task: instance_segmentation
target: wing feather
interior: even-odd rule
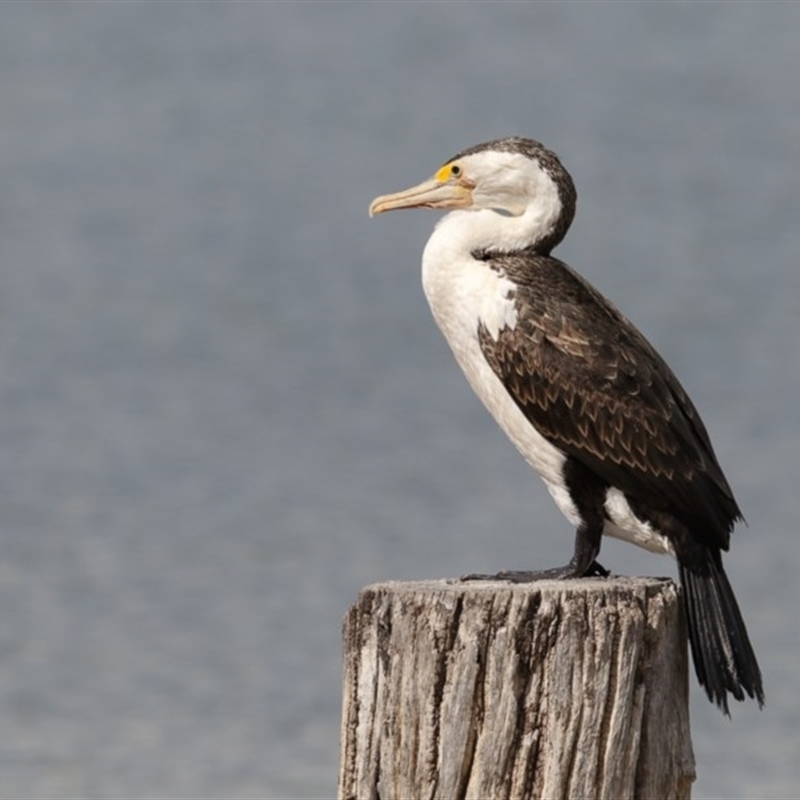
[[[518,311],[516,327],[502,329],[494,338],[484,326],[478,330],[483,355],[525,415],[549,441],[597,472],[605,481],[652,508],[676,514],[712,544],[727,549],[730,531],[740,512],[717,460],[702,420],[676,377],[650,344],[616,308],[564,263],[550,257],[509,255],[491,258],[490,266],[508,275],[517,285],[514,298]]]

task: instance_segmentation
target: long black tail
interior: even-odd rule
[[[711,701],[716,703],[729,717],[728,692],[738,701],[745,700],[745,693],[758,701],[760,707],[764,705],[764,695],[760,670],[732,589],[723,568],[720,554],[709,551],[707,561],[703,564],[688,566],[678,562],[691,649],[697,677]]]

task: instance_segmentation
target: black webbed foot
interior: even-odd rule
[[[517,583],[529,583],[544,580],[562,580],[596,576],[607,577],[610,573],[595,560],[600,550],[600,544],[603,528],[603,515],[597,515],[594,524],[584,523],[577,528],[575,538],[574,551],[571,559],[565,566],[539,571],[503,571],[494,575],[482,574],[470,574],[462,577],[460,581],[490,580]]]
[[[502,571],[495,574],[469,574],[458,579],[463,582],[483,580],[504,581],[515,583],[529,583],[544,580],[561,580],[585,577],[607,577],[610,573],[596,561],[592,561],[588,568],[584,570],[579,569],[572,562],[562,567],[538,571]]]

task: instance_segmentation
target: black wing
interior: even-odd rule
[[[517,325],[501,330],[496,340],[485,327],[478,331],[484,356],[525,415],[549,441],[597,473],[605,481],[653,509],[673,513],[709,543],[727,550],[733,522],[742,516],[717,461],[705,427],[679,381],[649,343],[615,307],[570,268],[552,257],[511,255],[491,258],[490,267],[508,275],[517,285],[514,298],[518,309]]]

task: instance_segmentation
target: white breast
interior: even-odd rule
[[[424,253],[422,273],[423,287],[434,317],[474,391],[521,454],[543,479],[560,510],[574,526],[581,523],[563,480],[562,472],[565,456],[536,431],[513,400],[484,357],[478,338],[479,325],[484,325],[491,336],[496,338],[504,328],[513,329],[517,322],[517,312],[513,299],[514,283],[453,245],[452,240],[440,226],[429,241]]]

